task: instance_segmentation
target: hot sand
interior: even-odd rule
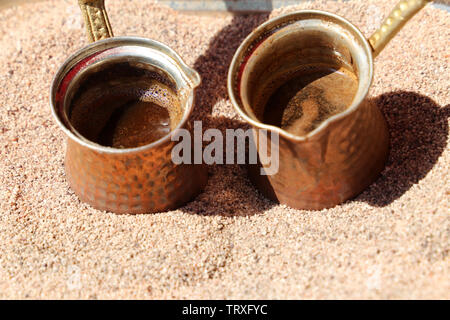
[[[240,166],[211,166],[207,189],[192,202],[176,211],[144,215],[118,215],[98,211],[79,201],[66,182],[64,172],[65,137],[52,118],[48,101],[50,83],[58,67],[71,53],[88,43],[76,1],[47,1],[0,10],[0,155],[0,298],[200,298],[254,299],[267,298],[450,298],[450,266],[449,163],[448,132],[450,72],[449,65],[450,13],[429,6],[412,19],[375,61],[375,79],[371,93],[386,117],[390,126],[392,150],[387,166],[379,179],[358,197],[332,209],[320,211],[302,211],[275,204],[263,198],[247,180],[245,168]],[[262,16],[197,15],[180,13],[149,1],[116,1],[106,1],[115,35],[137,35],[162,41],[172,47],[202,75],[203,83],[197,93],[194,119],[203,119],[204,127],[233,128],[245,126],[232,107],[226,93],[226,73],[233,53],[246,34],[268,17]],[[369,36],[395,4],[396,0],[305,3],[274,12],[272,16],[296,9],[310,8],[327,10],[346,17]]]

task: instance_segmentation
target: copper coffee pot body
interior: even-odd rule
[[[312,10],[294,12],[270,20],[260,26],[248,36],[237,50],[230,67],[228,79],[228,91],[233,104],[238,113],[253,127],[257,139],[264,145],[269,146],[270,152],[279,152],[278,172],[271,175],[261,175],[260,170],[269,159],[263,159],[266,155],[258,150],[260,160],[259,165],[249,166],[249,174],[252,181],[263,194],[271,199],[298,209],[312,209],[316,210],[334,206],[360,193],[375,180],[384,167],[389,151],[389,135],[386,121],[377,106],[367,97],[373,76],[373,59],[406,22],[410,18],[424,6],[427,1],[413,0],[399,3],[376,33],[368,41],[355,26],[341,17],[327,12]],[[358,88],[351,104],[347,109],[325,120],[315,129],[304,135],[295,135],[280,128],[263,122],[264,103],[257,103],[276,89],[275,81],[277,76],[295,69],[299,65],[329,64],[337,61],[357,75]],[[271,144],[272,134],[278,135],[279,144]],[[261,129],[268,130],[268,135],[260,135]]]
[[[133,37],[113,37],[105,9],[103,0],[79,0],[89,37],[93,43],[73,54],[62,66],[54,78],[51,93],[52,111],[59,125],[68,137],[65,164],[66,177],[71,187],[82,201],[86,202],[98,209],[119,213],[140,213],[159,212],[177,208],[196,196],[205,186],[207,178],[206,168],[200,165],[176,164],[172,161],[171,152],[176,142],[172,141],[171,136],[178,129],[189,129],[188,121],[193,107],[194,90],[200,83],[200,77],[196,71],[188,67],[174,51],[159,42],[148,39]],[[82,84],[84,78],[116,63],[130,65],[155,75],[157,79],[163,78],[174,90],[180,98],[180,115],[175,128],[171,128],[171,132],[158,140],[148,144],[131,148],[116,148],[103,146],[89,140],[79,133],[69,118],[68,100]]]

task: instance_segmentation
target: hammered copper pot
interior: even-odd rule
[[[103,0],[79,0],[84,15],[90,40],[95,42],[80,50],[67,59],[57,73],[52,84],[50,99],[53,113],[57,122],[68,137],[65,165],[66,176],[70,185],[80,199],[99,209],[120,213],[137,213],[158,212],[176,208],[184,204],[198,194],[206,184],[207,176],[206,168],[201,165],[178,164],[172,163],[171,152],[175,142],[170,139],[177,129],[185,128],[189,129],[188,120],[193,108],[194,90],[200,83],[200,77],[196,71],[188,67],[172,49],[154,40],[134,37],[113,37],[104,6]],[[79,132],[81,127],[95,128],[97,124],[92,117],[79,118],[76,124],[71,119],[70,102],[77,90],[87,81],[106,68],[117,65],[131,67],[164,83],[176,93],[179,109],[176,122],[169,133],[161,138],[148,144],[127,148],[117,148],[100,145]]]
[[[368,41],[355,26],[343,18],[331,13],[313,10],[300,11],[280,16],[262,24],[247,37],[238,49],[229,68],[228,85],[229,95],[236,110],[254,129],[255,135],[259,137],[261,130],[267,130],[270,134],[262,136],[262,144],[270,146],[272,134],[279,137],[279,144],[274,144],[270,151],[279,153],[278,173],[270,175],[261,175],[260,169],[266,165],[249,166],[250,179],[265,196],[295,208],[304,209],[320,209],[334,206],[358,194],[374,181],[383,169],[388,155],[389,143],[389,135],[386,121],[377,106],[367,97],[373,76],[373,59],[406,22],[425,5],[427,1],[418,0],[400,1],[376,33]],[[304,135],[295,135],[280,128],[263,122],[264,104],[258,104],[254,101],[262,101],[265,95],[269,96],[278,75],[303,65],[326,64],[337,61],[347,67],[357,76],[358,88],[351,104],[342,112],[332,116],[323,122],[315,129]],[[261,163],[268,163],[268,159],[258,150]]]

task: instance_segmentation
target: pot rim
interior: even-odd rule
[[[201,84],[201,78],[197,71],[188,66],[180,56],[172,49],[166,45],[158,41],[141,37],[124,36],[100,40],[83,47],[68,57],[60,67],[53,78],[49,97],[51,110],[54,118],[59,126],[68,137],[77,143],[85,147],[98,152],[121,155],[145,151],[161,145],[171,140],[171,138],[179,129],[183,128],[193,111],[194,94],[195,88]],[[121,46],[142,46],[159,51],[173,61],[179,71],[181,76],[189,87],[190,91],[186,99],[183,116],[175,128],[171,130],[168,134],[153,142],[139,147],[118,149],[111,147],[103,146],[87,139],[76,135],[63,123],[58,113],[56,102],[56,95],[63,79],[70,71],[75,66],[84,59],[89,57],[98,52]]]
[[[304,141],[310,139],[325,130],[330,124],[339,120],[356,111],[359,106],[367,96],[373,80],[373,57],[371,47],[366,38],[358,28],[346,19],[336,14],[320,10],[301,10],[289,13],[270,19],[259,26],[248,35],[238,48],[234,55],[228,71],[227,87],[229,96],[233,106],[240,116],[253,126],[259,129],[265,129],[272,132],[276,132],[283,137],[295,141]],[[331,117],[322,122],[319,126],[307,134],[302,136],[294,135],[279,127],[266,124],[249,116],[240,106],[238,102],[242,97],[236,97],[233,86],[235,81],[236,74],[242,66],[242,63],[238,65],[240,57],[256,37],[263,33],[267,27],[271,26],[273,27],[288,19],[311,14],[316,14],[326,16],[338,20],[343,26],[352,30],[360,39],[367,56],[369,81],[363,91],[353,100],[351,105],[346,110]],[[240,79],[237,85],[240,86]],[[358,86],[362,82],[359,81]]]

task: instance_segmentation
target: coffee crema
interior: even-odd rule
[[[279,79],[280,86],[276,88],[269,98],[264,109],[263,120],[264,123],[276,126],[281,128],[292,134],[300,136],[305,135],[312,131],[330,117],[346,110],[352,102],[356,94],[358,87],[358,81],[356,75],[346,68],[333,65],[323,64],[316,64],[302,66],[294,72],[285,75],[283,79]]]
[[[154,142],[169,134],[171,130],[175,128],[181,119],[182,113],[180,102],[173,85],[158,74],[126,65],[120,64],[92,74],[78,89],[71,102],[70,106],[69,121],[78,133],[87,139],[103,146],[118,148],[130,148],[139,147]]]

